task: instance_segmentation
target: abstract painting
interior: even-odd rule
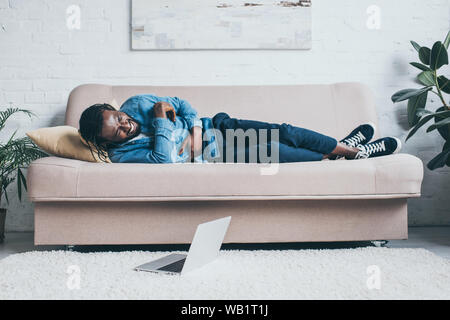
[[[131,46],[133,50],[178,50],[201,49],[311,49],[311,0],[301,0],[296,2],[272,0],[152,0],[132,0]]]

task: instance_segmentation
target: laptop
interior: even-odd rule
[[[230,216],[203,223],[198,225],[187,255],[185,254],[172,254],[144,264],[135,267],[135,271],[144,271],[169,274],[184,274],[192,270],[200,267],[216,259],[218,255],[232,216]]]

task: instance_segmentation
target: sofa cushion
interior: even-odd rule
[[[417,157],[407,154],[396,154],[388,156],[361,160],[346,160],[273,164],[270,168],[268,164],[198,163],[170,164],[108,163],[93,163],[56,157],[41,158],[33,162],[28,169],[29,196],[32,201],[62,201],[66,200],[83,201],[89,200],[98,201],[148,201],[242,199],[341,199],[399,198],[420,196],[421,183],[423,176],[423,164]]]
[[[245,85],[199,86],[117,86],[94,84],[85,84],[73,89],[69,97],[66,113],[65,124],[78,128],[80,116],[87,107],[93,104],[116,99],[119,106],[130,97],[139,94],[154,94],[158,96],[175,96],[188,101],[198,113],[199,117],[212,117],[219,112],[227,112],[231,117],[277,123],[286,123],[319,132],[340,139],[344,137],[356,127],[362,123],[370,122],[377,124],[378,120],[373,92],[365,85],[361,83],[351,82],[347,83],[286,85]],[[278,108],[282,108],[284,112],[274,112]],[[378,131],[373,138],[378,139]]]

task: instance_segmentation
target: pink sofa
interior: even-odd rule
[[[407,239],[407,199],[420,196],[423,168],[423,162],[413,155],[400,154],[364,160],[347,160],[279,164],[277,168],[264,164],[204,163],[169,164],[93,163],[51,156],[34,161],[28,169],[28,195],[34,204],[35,216],[35,245],[55,244],[72,245],[97,244],[143,244],[188,243],[192,240],[196,225],[202,222],[229,215],[233,217],[224,243],[353,241]],[[357,83],[338,83],[325,85],[241,86],[118,86],[91,84],[81,85],[71,92],[67,107],[65,123],[78,128],[78,120],[83,110],[94,103],[112,102],[114,98],[120,105],[131,95],[147,93],[163,96],[176,96],[188,100],[203,118],[224,110],[233,117],[292,124],[315,130],[340,139],[359,124],[368,121],[377,123],[376,109],[372,93],[364,85]]]

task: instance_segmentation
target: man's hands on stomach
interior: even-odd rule
[[[202,150],[202,128],[194,126],[191,130],[191,132],[183,141],[178,153],[180,155],[184,152],[186,148],[190,147],[191,156],[191,160],[201,154]],[[168,118],[175,123],[176,113],[173,106],[169,103],[161,101],[154,104],[153,108],[154,116],[161,118]]]
[[[191,135],[192,137],[192,141],[191,154],[192,158],[196,157],[201,154],[202,150],[202,128],[200,127],[194,126],[191,131],[192,131]]]
[[[191,134],[188,135],[183,141],[178,154],[181,155],[184,151],[186,148],[190,147],[191,157],[191,162],[196,157],[201,154],[202,150],[202,128],[200,127],[193,127],[191,130]]]
[[[161,101],[156,103],[155,103],[153,107],[154,116],[160,118],[167,118],[167,117],[173,122],[175,122],[176,117],[176,113],[174,108],[171,104],[166,102]]]

